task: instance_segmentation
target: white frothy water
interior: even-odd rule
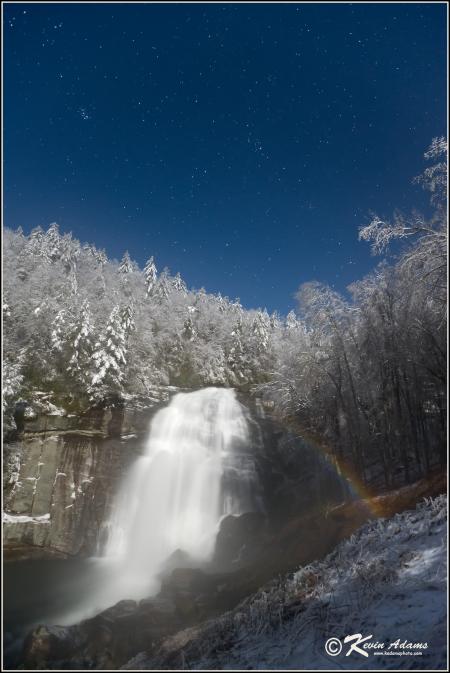
[[[152,421],[144,455],[137,459],[126,476],[117,495],[107,527],[108,537],[103,557],[94,561],[95,571],[101,579],[97,589],[77,611],[65,616],[59,623],[72,623],[113,605],[123,599],[139,599],[156,594],[160,587],[160,574],[168,560],[176,552],[182,551],[195,566],[212,558],[221,519],[228,514],[236,515],[259,508],[254,460],[249,451],[249,429],[244,409],[232,389],[207,388],[194,392],[176,394],[167,407],[157,412]]]

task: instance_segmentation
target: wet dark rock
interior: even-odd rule
[[[213,563],[219,567],[237,568],[255,560],[268,537],[268,524],[266,516],[260,512],[250,512],[237,516],[228,516],[222,520],[216,541]]]
[[[70,643],[70,651],[75,653],[80,643],[77,639],[78,632],[71,633],[70,629],[66,627],[40,625],[29,635],[25,641],[24,650],[24,667],[33,669],[46,668],[50,659],[63,662],[66,659],[68,650],[68,643]]]
[[[125,600],[94,617],[74,626],[65,627],[51,626],[38,626],[25,639],[23,661],[25,669],[47,669],[88,668],[102,669],[117,668],[140,648],[148,651],[165,636],[170,634],[182,627],[183,623],[167,601],[145,601],[138,605],[133,601]]]
[[[177,549],[170,556],[165,563],[164,572],[164,577],[176,568],[192,567],[196,565],[193,560],[189,554],[183,550]]]

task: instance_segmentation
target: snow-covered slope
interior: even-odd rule
[[[378,669],[445,669],[447,656],[446,637],[446,517],[447,499],[443,495],[420,503],[414,511],[407,511],[388,519],[378,519],[365,525],[323,560],[301,568],[296,573],[273,582],[243,602],[234,610],[217,619],[179,633],[165,641],[156,656],[138,655],[124,669],[184,668],[193,669]],[[354,641],[345,643],[345,637],[360,633],[364,641],[359,646],[368,656],[349,649]],[[326,653],[325,643],[333,638],[328,645],[334,656]],[[404,647],[409,643],[416,644],[415,648]]]

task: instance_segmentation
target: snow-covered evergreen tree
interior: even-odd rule
[[[108,260],[106,253],[104,250],[99,250],[93,246],[92,253],[97,262],[102,269],[106,264],[107,264]]]
[[[243,322],[241,317],[239,317],[231,333],[231,342],[227,358],[227,365],[231,371],[232,377],[236,382],[241,383],[246,380],[247,373],[245,349],[243,343]]]
[[[135,328],[133,308],[129,305],[122,308],[116,304],[110,315],[105,331],[95,344],[92,356],[93,368],[90,391],[93,396],[103,393],[107,390],[116,392],[122,389],[125,376],[125,370],[127,362],[128,337]]]
[[[126,345],[129,336],[131,332],[135,330],[134,310],[132,305],[127,305],[122,309],[121,314],[121,318],[122,326],[124,331],[125,345]]]
[[[147,296],[151,296],[155,288],[156,283],[157,279],[157,268],[152,255],[147,261],[144,270],[144,276]]]
[[[206,303],[207,301],[207,294],[205,288],[201,287],[196,293],[196,295],[195,302],[197,306],[201,306],[201,305]]]
[[[60,256],[61,251],[60,249],[61,241],[61,237],[58,224],[55,222],[50,225],[44,237],[45,253],[48,259],[52,261],[56,261]]]
[[[65,309],[61,309],[57,314],[53,322],[51,336],[51,340],[53,351],[62,352],[67,345],[68,334],[70,331],[70,325],[68,315],[68,311]]]
[[[169,272],[167,269],[164,269],[160,275],[156,283],[154,291],[154,296],[161,302],[162,302],[168,299],[171,292],[171,284]]]
[[[222,314],[226,312],[228,307],[227,305],[228,303],[226,299],[222,296],[220,292],[219,292],[216,298],[219,310]]]
[[[118,274],[119,274],[122,291],[128,300],[132,296],[133,292],[132,282],[131,277],[133,273],[136,269],[136,265],[134,263],[131,259],[127,250],[123,256],[118,268]]]
[[[297,329],[299,326],[299,322],[295,313],[292,309],[288,314],[286,318],[286,328],[289,329]]]
[[[252,326],[252,331],[255,338],[256,348],[259,353],[267,351],[269,344],[269,330],[270,326],[269,317],[267,312],[258,311],[253,321]]]
[[[68,366],[68,370],[75,379],[85,387],[88,386],[94,375],[92,371],[93,361],[94,331],[89,303],[86,299],[82,305],[79,314],[78,319],[73,326],[71,337],[71,355]]]
[[[80,254],[81,248],[78,242],[73,239],[71,234],[67,234],[60,238],[58,246],[59,248],[59,257],[69,280],[71,291],[73,295],[77,295],[78,291],[77,266],[77,260]]]
[[[187,287],[180,275],[180,273],[177,273],[172,282],[172,287],[176,290],[174,291],[180,292],[186,295],[187,293]]]
[[[129,251],[126,251],[123,256],[118,269],[118,272],[123,275],[126,275],[134,271],[134,265],[132,261],[128,252]]]
[[[195,338],[196,332],[194,324],[192,319],[189,315],[185,320],[182,333],[182,337],[187,340],[191,341]]]
[[[27,247],[26,253],[31,254],[38,256],[43,256],[43,246],[45,238],[44,230],[39,226],[33,229],[30,234],[27,240],[26,249]]]
[[[110,314],[107,325],[104,332],[94,346],[92,358],[94,364],[90,390],[93,395],[103,394],[106,390],[116,391],[121,390],[124,378],[124,370],[126,363],[126,334],[124,326],[122,314],[119,306],[115,306]]]
[[[269,321],[270,327],[273,331],[279,330],[281,327],[283,321],[282,320],[279,315],[275,310],[269,317]]]

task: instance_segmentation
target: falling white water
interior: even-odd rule
[[[194,392],[177,394],[166,408],[159,411],[153,418],[144,456],[137,459],[125,479],[118,494],[108,526],[109,534],[104,555],[108,568],[104,599],[111,605],[122,598],[139,599],[156,592],[159,587],[158,575],[173,552],[182,551],[195,563],[207,562],[213,555],[216,537],[221,519],[228,514],[236,515],[257,508],[254,490],[255,476],[253,460],[248,456],[249,431],[244,409],[231,389],[208,388]]]

